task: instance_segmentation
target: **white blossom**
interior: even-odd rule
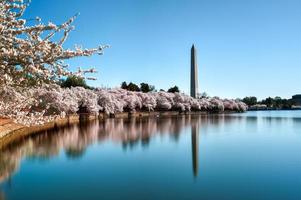
[[[40,22],[40,18],[36,18],[37,24],[30,26],[26,20],[22,18],[22,16],[28,4],[18,0],[12,0],[8,1],[4,0],[0,0],[0,84],[11,85],[15,86],[34,85],[56,81],[62,76],[75,75],[82,77],[87,73],[94,73],[95,69],[82,70],[77,72],[73,72],[69,71],[66,64],[64,64],[63,60],[81,56],[90,56],[94,54],[102,54],[104,49],[108,47],[107,45],[100,46],[96,48],[88,49],[83,49],[78,46],[73,50],[63,48],[63,44],[66,40],[70,32],[73,28],[72,24],[77,15],[74,16],[61,25],[57,25],[51,22],[44,24]],[[55,35],[59,35],[54,38],[62,37],[56,41],[53,39]],[[92,76],[87,79],[94,79]]]

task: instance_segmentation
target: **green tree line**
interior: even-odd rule
[[[140,86],[139,86],[136,84],[131,82],[127,84],[125,81],[121,83],[121,88],[126,90],[133,91],[148,93],[149,92],[156,92],[155,86],[151,85],[147,83],[140,83]],[[180,92],[178,86],[173,86],[166,91],[169,92],[174,93],[176,92]],[[160,91],[165,91],[162,89],[160,89]]]
[[[269,97],[260,101],[259,102],[255,96],[250,96],[242,99],[242,101],[248,105],[250,107],[255,105],[258,104],[266,105],[268,108],[281,109],[289,109],[294,105],[294,101],[291,99],[282,99],[281,97],[277,96],[273,98],[271,97]]]

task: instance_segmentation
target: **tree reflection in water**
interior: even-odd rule
[[[124,150],[132,149],[139,144],[144,148],[148,147],[152,137],[156,135],[168,135],[176,142],[178,141],[182,128],[191,127],[192,151],[192,156],[193,172],[194,176],[198,176],[198,145],[199,129],[205,129],[209,125],[215,124],[219,126],[233,119],[240,120],[241,117],[228,117],[225,115],[181,115],[179,116],[154,118],[156,117],[144,118],[116,119],[108,119],[104,121],[96,121],[74,125],[45,132],[24,138],[17,142],[8,146],[0,151],[0,183],[10,177],[13,173],[17,171],[21,160],[26,158],[37,159],[48,159],[59,154],[59,152],[64,151],[67,157],[71,159],[78,159],[84,155],[88,146],[97,142],[101,143],[109,140],[122,145]]]
[[[5,200],[5,196],[3,192],[4,191],[0,191],[0,200]]]

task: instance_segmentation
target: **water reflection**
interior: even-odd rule
[[[0,200],[5,200],[5,197],[3,192],[1,190],[0,192]]]
[[[301,115],[294,112],[284,113],[279,111],[271,113],[267,112],[252,112],[237,114],[211,115],[185,115],[169,117],[149,118],[110,119],[79,124],[42,133],[22,139],[0,150],[0,200],[9,199],[44,199],[40,197],[48,194],[55,199],[60,199],[61,191],[72,199],[99,199],[103,197],[120,199],[120,195],[114,196],[117,190],[122,197],[131,199],[137,197],[137,191],[143,191],[140,195],[145,195],[151,199],[182,198],[195,199],[222,199],[230,194],[230,199],[243,199],[251,197],[261,191],[267,185],[273,189],[266,193],[260,193],[261,197],[280,195],[276,192],[282,191],[286,194],[296,191],[301,179],[299,171],[301,163],[300,159],[300,134],[299,134]],[[15,176],[14,175],[21,166],[22,170]],[[35,196],[38,190],[40,196]],[[156,196],[147,196],[154,193]],[[237,198],[232,195],[237,194]]]
[[[191,135],[192,153],[192,157],[193,173],[195,177],[198,176],[199,161],[199,157],[198,153],[199,149],[199,130],[198,123],[194,123],[196,124],[192,124],[191,131]]]
[[[14,172],[18,170],[20,162],[23,158],[37,159],[42,160],[49,159],[54,156],[58,155],[60,151],[64,151],[67,157],[71,159],[77,159],[82,157],[85,153],[87,147],[96,142],[103,142],[109,140],[121,144],[124,150],[129,150],[134,148],[135,146],[140,145],[144,148],[148,147],[152,137],[157,134],[162,135],[168,134],[175,141],[177,141],[182,129],[188,126],[192,123],[195,124],[200,123],[201,117],[197,117],[179,116],[180,117],[164,118],[150,118],[114,119],[109,119],[103,122],[96,121],[84,124],[75,125],[55,130],[53,130],[23,139],[18,142],[11,145],[1,151],[0,164],[0,182],[1,182],[9,178]],[[195,131],[196,133],[197,126],[193,125]],[[193,140],[197,140],[197,138],[193,136]],[[198,145],[196,141],[192,144]]]
[[[207,127],[221,129],[229,122],[234,122],[239,123],[245,120],[249,116],[215,115],[180,115],[182,116],[151,118],[110,119],[101,122],[97,121],[75,125],[49,131],[25,138],[24,138],[0,151],[0,183],[9,178],[14,172],[18,171],[21,159],[29,159],[46,160],[58,155],[60,152],[64,152],[68,159],[79,159],[84,156],[87,148],[94,143],[101,143],[109,141],[122,145],[124,151],[134,150],[138,145],[146,149],[150,144],[151,138],[155,136],[168,135],[174,142],[178,142],[181,133],[183,133],[183,129],[191,127],[191,142],[192,158],[193,174],[196,178],[198,174],[199,162],[199,131],[203,129],[202,134],[206,134]],[[256,123],[255,119],[250,122]]]

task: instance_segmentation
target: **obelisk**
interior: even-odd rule
[[[198,97],[198,70],[197,63],[196,50],[194,45],[192,45],[191,52],[191,78],[190,93],[191,97],[196,98]]]

